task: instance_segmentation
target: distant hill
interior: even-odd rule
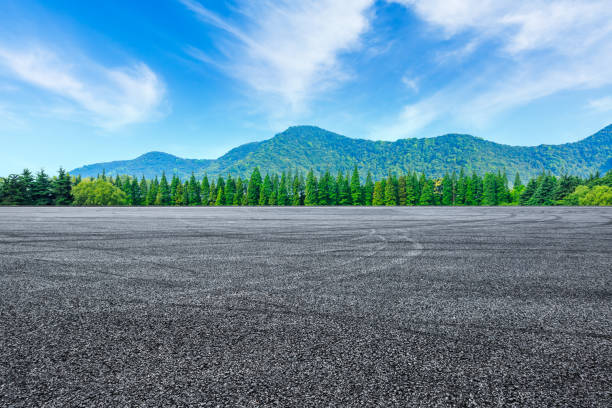
[[[161,152],[150,152],[135,159],[87,165],[70,171],[72,175],[95,176],[104,170],[107,175],[126,174],[151,178],[164,172],[185,178],[194,173],[200,177],[205,173],[211,176],[230,174],[248,176],[256,165],[264,172],[278,173],[297,169],[305,173],[311,168],[320,174],[328,169],[333,173],[350,171],[356,163],[362,175],[371,171],[376,178],[384,177],[390,172],[418,171],[433,176],[442,176],[445,172],[459,171],[462,167],[468,172],[482,173],[504,169],[510,174],[519,171],[523,179],[534,176],[543,171],[549,171],[555,174],[568,173],[583,176],[599,171],[603,172],[612,167],[612,124],[597,133],[578,142],[555,145],[542,145],[530,147],[503,145],[469,135],[453,134],[429,138],[402,139],[392,142],[353,139],[312,126],[302,126],[292,127],[268,140],[246,144],[233,149],[216,160],[185,159]]]

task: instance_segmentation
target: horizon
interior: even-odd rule
[[[214,160],[239,145],[269,139],[287,127],[308,123],[350,138],[389,141],[463,134],[510,146],[554,145],[579,141],[612,123],[612,44],[604,34],[612,29],[612,4],[602,0],[572,3],[563,0],[526,2],[502,1],[484,5],[472,0],[442,5],[442,1],[400,0],[313,1],[303,0],[272,2],[174,0],[150,7],[140,2],[122,3],[117,1],[78,3],[66,1],[6,0],[0,7],[0,134],[5,143],[0,158],[0,174],[18,173],[24,168],[53,172],[60,167],[71,169],[91,163],[122,160],[155,150],[181,157]]]

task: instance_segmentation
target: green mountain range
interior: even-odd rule
[[[96,176],[104,171],[108,175],[124,174],[152,178],[164,172],[168,175],[176,174],[182,178],[189,177],[192,172],[201,177],[206,173],[209,177],[228,174],[248,176],[257,165],[262,172],[279,173],[297,169],[303,173],[312,168],[317,174],[329,170],[333,173],[351,171],[356,164],[362,176],[371,171],[375,178],[379,179],[391,173],[401,173],[409,171],[423,172],[432,177],[442,176],[447,172],[458,171],[463,168],[470,173],[474,171],[479,174],[504,168],[510,175],[518,171],[524,179],[535,176],[545,170],[557,175],[567,173],[583,176],[599,171],[603,173],[612,167],[612,124],[595,134],[577,142],[557,145],[543,145],[528,147],[499,144],[469,135],[451,134],[429,138],[400,139],[394,142],[363,140],[350,138],[312,126],[299,126],[290,128],[268,140],[241,145],[215,160],[186,159],[160,152],[151,152],[134,159],[87,165],[73,170],[71,174],[86,177]]]

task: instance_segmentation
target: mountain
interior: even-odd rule
[[[543,145],[528,147],[499,144],[469,135],[451,134],[429,138],[401,139],[393,142],[352,139],[314,126],[302,126],[292,127],[268,140],[246,144],[233,149],[216,160],[185,159],[161,152],[150,152],[135,159],[87,165],[70,171],[72,175],[95,176],[105,170],[107,175],[125,174],[148,177],[160,176],[162,171],[185,178],[193,173],[200,177],[205,173],[210,176],[225,175],[229,173],[247,177],[256,165],[264,172],[278,173],[295,169],[306,172],[311,168],[320,174],[328,169],[334,174],[339,171],[348,172],[356,164],[363,175],[369,171],[377,178],[381,178],[392,172],[418,171],[436,177],[463,168],[468,172],[482,173],[504,169],[510,174],[519,171],[523,179],[534,176],[543,171],[549,171],[555,174],[567,173],[584,176],[612,167],[612,124],[597,133],[578,142],[555,145]]]

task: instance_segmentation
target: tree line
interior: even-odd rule
[[[362,183],[357,167],[350,173],[333,175],[328,171],[318,176],[311,170],[305,176],[299,172],[263,175],[256,167],[247,180],[229,175],[210,179],[206,175],[200,180],[193,175],[185,181],[175,175],[169,180],[165,173],[151,180],[126,175],[109,177],[104,172],[94,178],[73,177],[61,168],[56,176],[51,177],[42,170],[35,175],[29,170],[0,179],[0,205],[67,205],[90,206],[122,205],[143,206],[338,206],[358,205],[367,206],[452,206],[456,205],[479,206],[517,205],[528,206],[557,205],[612,205],[612,170],[603,176],[596,174],[585,179],[570,175],[556,176],[544,173],[523,183],[517,172],[510,187],[506,172],[486,173],[482,176],[473,173],[469,175],[463,172],[448,174],[441,178],[432,178],[414,172],[400,175],[391,174],[386,178],[375,181],[369,172]]]

